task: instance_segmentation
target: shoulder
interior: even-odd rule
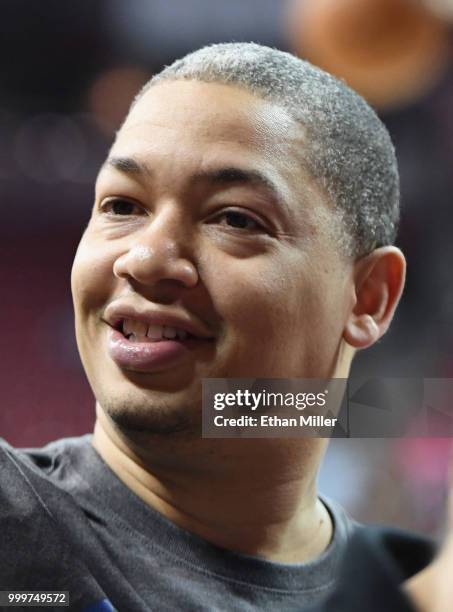
[[[0,539],[0,574],[2,578],[12,572],[23,574],[26,568],[34,567],[32,560],[38,556],[42,560],[49,556],[49,547],[52,543],[53,556],[61,555],[64,548],[63,538],[57,526],[69,519],[74,525],[78,515],[78,511],[72,497],[55,485],[49,475],[57,462],[57,458],[62,456],[60,451],[65,445],[64,441],[53,443],[41,449],[16,449],[1,439],[0,446],[0,531],[3,535]]]
[[[346,557],[346,563],[348,567],[352,567],[359,571],[358,559],[364,560],[370,566],[379,567],[380,573],[393,576],[398,583],[408,579],[431,562],[435,554],[436,548],[434,541],[422,535],[392,527],[382,526],[361,526],[355,532],[351,538]]]
[[[16,473],[19,478],[24,478],[26,473],[31,471],[42,476],[51,475],[62,461],[63,462],[70,457],[70,455],[81,451],[85,448],[90,445],[92,435],[86,435],[81,437],[65,438],[51,442],[42,447],[30,448],[16,448],[12,446],[5,440],[0,437],[0,464],[3,466],[10,466],[11,473]],[[5,484],[5,479],[0,471],[0,487]],[[14,471],[11,466],[15,467]]]
[[[0,441],[0,583],[12,590],[70,590],[71,607],[79,609],[78,602],[99,600],[104,596],[87,566],[82,551],[76,546],[83,538],[90,543],[94,539],[86,519],[72,496],[60,488],[53,479],[53,472],[58,465],[62,465],[70,451],[68,446],[79,443],[64,440],[53,443],[41,449],[15,449],[3,440]]]
[[[394,528],[382,527],[356,526],[351,536],[342,561],[337,586],[323,607],[317,608],[315,612],[348,612],[365,609],[369,612],[413,612],[413,608],[401,587],[402,583],[429,564],[435,554],[435,546],[432,541],[419,535]]]
[[[15,517],[19,520],[34,513],[44,511],[51,514],[51,508],[47,500],[59,492],[52,475],[68,461],[72,448],[89,444],[88,437],[59,440],[51,443],[41,448],[29,449],[18,449],[13,447],[4,440],[0,438],[0,524]]]

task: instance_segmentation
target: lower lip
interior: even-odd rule
[[[113,329],[109,331],[108,344],[108,352],[113,361],[121,368],[145,372],[153,372],[163,370],[176,365],[191,353],[189,345],[194,343],[203,342],[202,340],[192,339],[183,341],[175,340],[163,340],[156,342],[131,342],[118,330]]]

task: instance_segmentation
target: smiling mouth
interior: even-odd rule
[[[190,333],[184,329],[167,325],[150,324],[134,319],[127,318],[120,321],[115,327],[130,343],[157,343],[170,340],[177,341],[204,340],[213,340],[210,338],[200,338]]]
[[[117,321],[114,325],[110,325],[110,333],[107,339],[107,351],[113,361],[123,370],[131,370],[148,373],[155,373],[175,367],[188,359],[194,359],[194,351],[212,346],[213,338],[203,338],[193,335],[185,329],[168,325],[161,325],[129,318],[125,318]]]

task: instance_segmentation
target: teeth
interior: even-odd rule
[[[150,325],[147,332],[147,335],[150,339],[155,340],[160,340],[162,337],[163,327],[158,325]]]
[[[188,333],[184,330],[175,328],[171,326],[153,325],[148,325],[140,321],[132,319],[124,319],[122,330],[124,335],[131,341],[142,342],[149,338],[150,340],[155,342],[164,339],[162,338],[171,339],[177,338],[183,340],[188,337]]]
[[[130,332],[134,334],[137,338],[141,338],[146,337],[147,333],[148,327],[146,323],[136,320],[130,320],[129,324],[129,328]]]
[[[168,339],[172,339],[176,337],[177,333],[177,331],[175,328],[168,326],[164,326],[163,331],[163,336]]]
[[[122,329],[123,333],[126,337],[130,335],[132,332],[132,321],[129,319],[125,319],[123,322],[123,327]]]

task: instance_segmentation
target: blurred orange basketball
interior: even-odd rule
[[[428,9],[428,4],[417,0],[292,0],[289,4],[288,22],[290,42],[296,53],[344,80],[377,107],[401,106],[423,95],[439,78],[450,60],[449,24],[437,14]]]

